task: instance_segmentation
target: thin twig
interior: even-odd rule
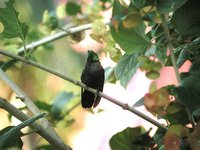
[[[35,42],[31,43],[27,45],[26,46],[26,50],[33,50],[38,47],[38,46],[43,45],[50,42],[54,41],[63,37],[76,33],[89,29],[93,26],[92,25],[90,22],[90,24],[80,25],[81,26],[71,28],[66,30],[67,31],[62,31],[52,35],[50,35],[42,39]],[[24,51],[24,47],[22,47],[18,49],[18,54],[23,53]],[[110,22],[108,21],[103,22],[106,24],[107,24]]]
[[[71,148],[67,145],[66,145],[60,140],[55,136],[55,134],[48,129],[44,128],[44,127],[37,123],[33,123],[29,126],[33,129],[46,140],[56,149],[61,150],[71,150]],[[25,114],[19,110],[14,106],[4,99],[0,97],[0,108],[2,108],[8,112],[12,115],[19,119],[21,121],[25,121],[29,119],[29,117]]]
[[[108,100],[113,103],[121,107],[125,110],[127,110],[133,113],[147,121],[164,130],[167,130],[167,127],[161,124],[155,120],[149,117],[136,109],[132,107],[127,104],[121,102],[117,100],[116,99],[109,96],[103,93],[99,93],[99,97],[100,96],[107,99]]]
[[[170,34],[169,29],[167,25],[167,22],[165,18],[165,15],[161,15],[163,28],[165,33],[168,44],[167,42],[167,46],[170,52],[170,55],[173,66],[175,73],[178,84],[180,84],[181,80],[180,75],[178,71],[178,66],[177,68],[176,60],[173,48],[172,41]]]
[[[85,89],[102,97],[116,104],[124,109],[129,111],[148,121],[156,126],[165,130],[167,130],[167,127],[166,127],[153,119],[140,112],[134,108],[129,106],[130,105],[121,102],[101,92],[97,92],[97,90],[92,88],[88,87],[84,84],[79,81],[72,79],[72,78],[65,75],[54,70],[43,65],[38,63],[31,60],[28,60],[23,57],[16,55],[6,51],[0,50],[0,54],[7,56],[31,65],[41,69],[45,71],[55,75],[72,83]]]
[[[168,42],[167,45],[170,52],[170,55],[173,66],[175,73],[177,81],[178,81],[178,85],[180,85],[181,81],[181,79],[180,75],[178,71],[178,67],[177,65],[175,56],[172,43],[172,39],[170,35],[169,28],[168,28],[166,19],[164,13],[162,16],[161,14],[163,28],[166,36],[167,42]],[[196,125],[193,115],[189,112],[191,111],[186,111],[188,115],[190,120],[193,127],[194,129],[195,127],[195,123]]]
[[[69,26],[63,28],[63,31],[56,33],[52,35],[47,36],[42,39],[39,40],[31,43],[27,45],[25,45],[17,50],[18,52],[17,54],[21,56],[25,54],[24,48],[25,49],[26,47],[26,51],[27,55],[26,53],[27,56],[32,52],[35,50],[36,50],[37,47],[51,42],[66,36],[80,32],[91,28],[92,26],[91,22],[90,24],[81,25],[77,27],[71,27],[71,23]],[[13,64],[17,62],[15,60],[11,60],[6,63],[7,64],[2,65],[2,69],[5,70],[7,69],[7,65],[9,64]],[[107,20],[104,21],[105,24],[109,24],[111,22]]]

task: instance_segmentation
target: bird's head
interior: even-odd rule
[[[87,58],[89,62],[98,62],[99,60],[99,58],[97,54],[91,50],[88,50],[88,58]]]

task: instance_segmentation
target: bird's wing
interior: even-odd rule
[[[83,82],[85,78],[85,69],[84,69],[81,75],[81,82]]]
[[[81,75],[81,82],[83,82],[85,77],[85,69],[84,69]],[[84,90],[85,89],[81,87],[81,101],[82,99]]]
[[[104,75],[104,71],[103,68],[101,73],[102,75],[102,79],[101,77],[99,83],[101,84],[97,90],[99,91],[97,92],[102,92],[103,91],[105,76]],[[95,100],[94,101],[93,108],[94,108],[100,103],[101,97],[96,95],[95,96]]]

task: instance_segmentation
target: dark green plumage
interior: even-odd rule
[[[96,89],[99,91],[103,92],[104,78],[104,70],[100,63],[99,59],[97,54],[90,50],[88,52],[88,56],[86,64],[81,76],[81,81],[89,87]],[[88,91],[81,88],[81,103],[83,108],[88,108],[95,107],[99,104],[101,97],[97,96],[94,94]]]

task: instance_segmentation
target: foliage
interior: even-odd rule
[[[115,68],[114,72],[116,76],[116,78],[120,80],[121,85],[126,86],[128,82],[129,82],[133,75],[136,71],[137,67],[137,56],[139,55],[130,55],[124,54],[126,55],[123,55],[121,59],[119,61],[116,67]]]
[[[16,126],[9,126],[5,128],[0,131],[0,148],[3,149],[15,148],[19,148],[21,149],[23,145],[23,143],[21,139],[22,135],[23,137],[24,135],[20,130],[25,127],[31,124],[37,120],[43,117],[44,117],[45,114],[42,114],[38,115],[25,121],[20,124]]]
[[[13,6],[14,0],[9,0],[11,1],[5,2],[6,7],[4,8],[0,8],[0,14],[1,12],[0,19],[0,20],[4,27],[3,33],[2,33],[5,38],[11,38],[18,37],[22,39],[24,42],[27,33],[28,27],[25,23],[21,23],[18,19],[18,15],[19,13],[15,10]]]
[[[110,140],[110,143],[111,149],[119,150],[123,149],[124,150],[136,149],[137,150],[144,149],[148,149],[154,146],[154,140],[149,136],[149,132],[145,132],[145,129],[142,127],[138,127],[134,128],[127,128],[124,130],[114,135],[113,136]]]
[[[152,86],[149,92],[142,97],[134,106],[135,107],[144,105],[147,110],[159,119],[165,119],[168,127],[168,131],[157,130],[152,138],[149,134],[150,131],[146,131],[142,127],[130,128],[129,127],[120,132],[116,133],[110,140],[110,145],[113,150],[124,149],[139,149],[137,150],[150,149],[183,150],[198,149],[199,145],[200,105],[199,99],[200,91],[200,52],[200,12],[198,0],[130,0],[128,4],[123,0],[99,0],[95,1],[91,4],[86,4],[81,1],[77,3],[73,1],[69,1],[63,6],[57,6],[58,11],[66,14],[57,14],[53,11],[45,10],[40,23],[36,23],[38,28],[35,28],[35,23],[29,22],[29,31],[27,24],[19,20],[19,13],[14,6],[15,0],[6,0],[0,2],[0,31],[1,45],[2,49],[8,50],[17,53],[17,48],[23,45],[26,51],[26,41],[31,42],[36,41],[57,31],[66,31],[69,27],[61,27],[67,23],[71,22],[70,26],[77,26],[92,22],[91,32],[90,37],[101,44],[106,55],[114,61],[116,65],[105,69],[107,82],[116,83],[117,79],[125,89],[138,69],[145,72],[146,77],[152,80],[158,79],[160,75],[159,71],[167,65],[176,69],[176,65],[179,69],[187,60],[192,63],[188,72],[181,73],[181,82],[177,85],[169,85],[158,89]],[[63,91],[59,93],[52,99],[52,103],[40,100],[35,102],[39,109],[49,113],[48,119],[55,125],[64,120],[67,126],[74,122],[74,118],[69,115],[72,110],[79,105],[79,96],[76,95],[76,91],[72,89],[68,91]],[[0,62],[1,68],[5,70],[11,70],[20,66],[15,59],[2,58]],[[50,43],[36,48],[37,51],[29,54],[29,58],[39,62],[38,54],[46,49],[54,49]],[[103,22],[101,13],[110,9],[112,6],[112,17],[109,25]],[[21,137],[22,132],[19,129],[14,136],[16,140],[12,145],[22,148]],[[74,42],[80,42],[84,37],[83,31],[70,35]],[[8,127],[0,132],[0,139],[4,134],[9,132],[12,127]],[[172,46],[175,56],[170,57],[169,50]],[[45,148],[50,150],[51,146],[45,145],[37,148],[40,149]],[[188,128],[186,124],[193,124],[193,128]],[[174,59],[177,64],[172,64]],[[64,19],[59,16],[66,16]],[[24,52],[17,54],[24,55]],[[44,51],[50,53],[54,51]],[[194,121],[199,123],[194,125]]]
[[[9,137],[3,141],[1,143],[1,148],[4,149],[10,148],[13,147],[21,149],[23,145],[23,141],[21,140],[21,136],[24,134],[19,130],[15,131],[15,132],[14,136],[9,138]],[[9,126],[5,128],[0,131],[1,139],[3,139],[2,136],[4,136],[4,133],[8,133],[11,128],[12,130],[13,126]]]
[[[36,106],[41,110],[49,113],[48,118],[51,122],[51,123],[55,125],[60,121],[64,121],[66,126],[67,126],[73,123],[74,122],[74,118],[70,116],[70,111],[74,109],[73,107],[79,105],[80,102],[77,102],[77,96],[74,95],[70,92],[66,92],[65,91],[58,93],[58,95],[51,101],[54,103],[50,104],[46,103],[47,102],[39,101],[41,100],[35,102]]]
[[[167,20],[168,26],[172,40],[172,44],[175,49],[175,53],[177,58],[177,64],[180,68],[185,61],[189,60],[193,62],[189,72],[181,74],[182,79],[179,86],[167,86],[157,90],[151,91],[138,101],[134,106],[139,106],[144,105],[147,109],[150,112],[159,118],[165,118],[169,123],[170,127],[168,132],[161,135],[165,139],[161,142],[159,141],[155,141],[159,147],[165,147],[165,149],[188,149],[194,145],[189,145],[184,142],[183,138],[187,138],[190,136],[189,130],[184,127],[187,124],[191,121],[190,115],[194,116],[199,113],[199,103],[197,99],[200,93],[198,84],[199,76],[199,31],[199,19],[194,18],[199,18],[199,14],[196,8],[197,1],[192,0],[184,1],[139,1],[131,1],[127,7],[118,1],[115,1],[113,5],[112,22],[111,33],[113,38],[125,53],[124,56],[128,55],[138,57],[138,60],[136,61],[135,68],[140,68],[141,70],[146,72],[146,76],[151,79],[157,79],[159,76],[159,70],[164,66],[172,65],[169,61],[170,59],[165,50],[163,49],[167,47],[165,33],[165,29],[161,28],[163,23],[161,17],[163,14],[170,15]],[[185,133],[187,129],[187,133],[182,138],[179,134],[169,133],[171,128],[176,127],[183,126]],[[131,78],[128,78],[124,75],[120,76],[119,71],[115,73],[116,77],[124,87],[126,87]],[[139,31],[139,36],[135,37],[135,32],[131,32],[134,30]],[[121,60],[126,61],[122,56],[117,65],[118,66]],[[132,14],[137,14],[137,16],[131,18]],[[147,31],[146,29],[150,28],[153,30]],[[156,69],[156,63],[158,63],[158,69]],[[175,101],[169,97],[175,97]],[[124,72],[125,67],[120,69]],[[190,10],[191,10],[191,13],[185,13]],[[134,44],[138,44],[139,48],[137,50],[137,45]],[[145,28],[141,28],[145,24]],[[141,19],[138,19],[139,14]],[[143,30],[136,30],[140,28]],[[137,56],[139,52],[140,57]],[[158,60],[154,61],[156,57]],[[187,109],[189,109],[189,115],[187,110]],[[168,14],[172,12],[172,15]],[[161,21],[158,21],[159,17]]]

